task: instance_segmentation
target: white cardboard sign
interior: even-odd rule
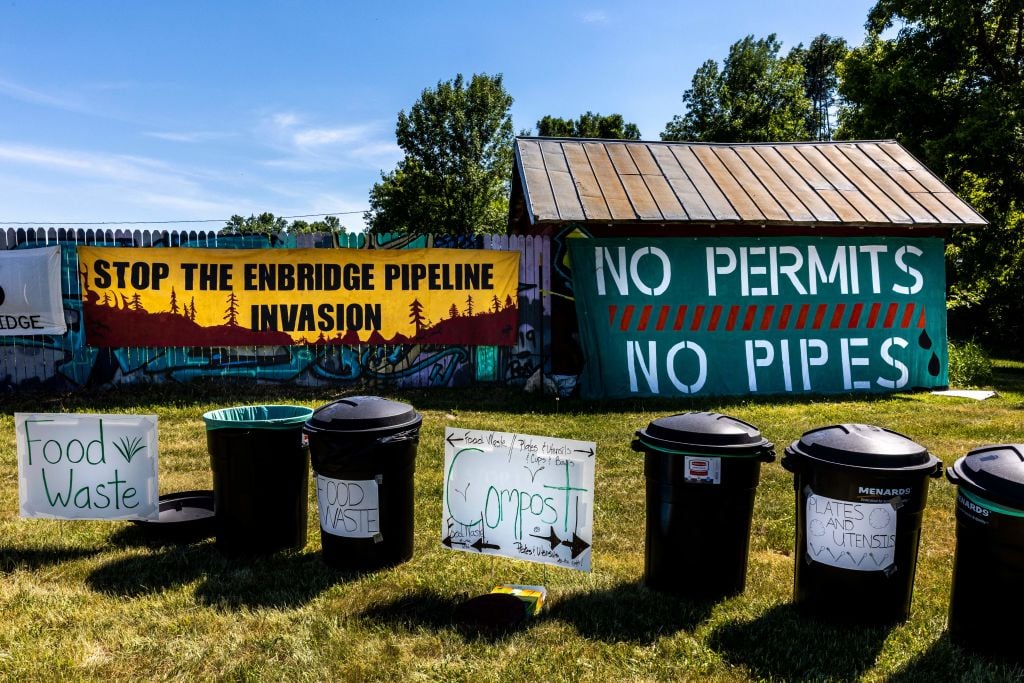
[[[857,571],[882,571],[893,565],[896,541],[897,512],[891,503],[868,503],[835,499],[811,493],[806,497],[806,549],[810,559],[830,566]]]
[[[377,480],[345,480],[330,478],[316,473],[315,478],[321,529],[326,533],[341,537],[352,538],[376,538],[383,541],[380,529],[379,489]]]
[[[592,442],[492,431],[446,428],[442,531],[442,543],[453,550],[503,556],[590,572],[593,523],[594,478],[596,445]]]
[[[19,470],[20,513],[22,517],[68,519],[154,520],[159,519],[157,420],[155,415],[122,415],[15,413],[15,425]]]
[[[61,288],[61,252],[59,246],[38,248],[0,251],[0,336],[55,334],[61,335],[67,332]]]

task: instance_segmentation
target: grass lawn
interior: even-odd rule
[[[911,619],[893,628],[836,627],[801,619],[792,609],[794,506],[792,476],[776,462],[764,466],[755,507],[746,593],[718,603],[699,604],[649,591],[642,586],[645,507],[643,457],[630,449],[632,434],[656,417],[693,409],[719,411],[753,423],[781,450],[808,429],[833,423],[866,422],[902,432],[930,449],[948,465],[972,448],[991,443],[1024,442],[1024,364],[1001,362],[993,381],[999,397],[982,402],[912,393],[873,398],[651,400],[596,404],[496,390],[406,392],[387,396],[412,403],[425,416],[416,465],[415,557],[399,567],[362,575],[332,571],[321,562],[317,515],[311,511],[307,549],[251,561],[225,560],[210,541],[181,547],[150,545],[133,524],[19,519],[13,412],[150,412],[159,415],[160,491],[212,488],[202,413],[213,408],[256,403],[293,403],[315,407],[339,396],[332,391],[200,385],[129,388],[59,397],[15,395],[2,399],[0,465],[0,680],[141,680],[154,679],[570,681],[581,680],[994,680],[1024,676],[1024,671],[963,653],[945,635],[955,536],[953,485],[932,479],[924,518]],[[592,574],[447,550],[440,544],[443,435],[446,426],[528,433],[598,442]],[[473,636],[451,626],[451,611],[458,602],[500,583],[546,584],[550,610],[521,630],[499,637]]]

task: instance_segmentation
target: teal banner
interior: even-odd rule
[[[945,291],[944,244],[940,238],[842,238],[784,237],[762,238],[583,238],[569,240],[573,285],[585,362],[580,391],[588,398],[655,396],[879,392],[942,387],[948,385]]]

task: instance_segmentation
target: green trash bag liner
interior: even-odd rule
[[[313,413],[313,409],[301,406],[285,405],[258,405],[256,406],[242,406],[219,409],[206,412],[203,416],[207,430],[224,429],[261,429],[266,430],[291,429],[306,422]]]

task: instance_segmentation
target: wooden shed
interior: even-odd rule
[[[510,233],[551,235],[554,292],[573,296],[567,256],[567,237],[615,238],[820,237],[854,238],[943,237],[952,228],[985,226],[987,221],[895,140],[863,141],[738,144],[594,140],[521,137],[516,139],[509,221]],[[575,310],[568,298],[557,297],[553,316],[552,353],[555,372],[574,372],[583,358],[574,352]]]

